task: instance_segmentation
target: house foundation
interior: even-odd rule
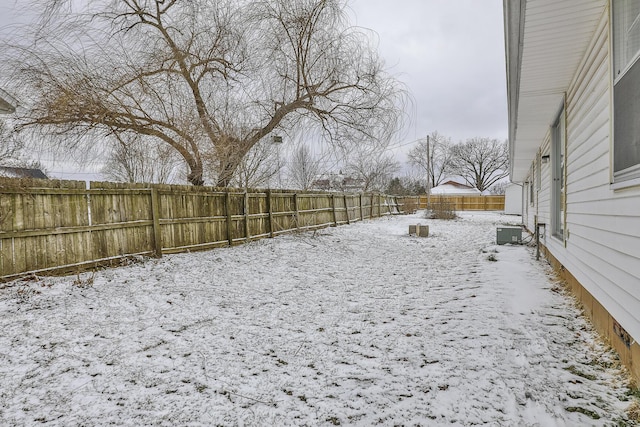
[[[545,246],[541,246],[541,252],[550,263],[561,279],[565,282],[568,289],[578,300],[586,315],[603,340],[617,352],[620,358],[621,363],[629,370],[635,387],[640,387],[640,344],[634,340],[610,314],[581,284],[548,250]]]

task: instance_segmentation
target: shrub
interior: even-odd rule
[[[402,209],[405,214],[411,214],[415,213],[418,209],[418,202],[415,198],[411,197],[407,197],[403,199],[403,205]]]
[[[445,198],[431,198],[431,202],[429,207],[426,212],[425,217],[429,219],[455,219],[458,217],[455,210],[455,204]]]

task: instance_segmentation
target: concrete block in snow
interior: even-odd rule
[[[409,225],[409,235],[414,235],[420,237],[428,237],[429,233],[429,227],[430,226],[426,225],[416,224],[418,225]]]

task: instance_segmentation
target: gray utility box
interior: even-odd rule
[[[522,244],[522,227],[497,227],[497,244],[500,245],[509,243],[516,244]]]

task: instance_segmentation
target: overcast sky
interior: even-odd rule
[[[403,154],[420,138],[435,130],[457,142],[474,136],[507,139],[507,119],[502,7],[502,0],[349,0],[353,23],[373,30],[377,35],[381,55],[385,60],[389,72],[406,85],[413,99],[413,109],[409,112],[410,125],[406,133],[392,145],[402,147],[395,150],[399,160],[405,161]],[[0,28],[14,22],[17,16],[13,6],[16,0],[0,0]]]
[[[449,136],[456,142],[477,136],[503,140],[507,138],[507,119],[502,0],[351,0],[351,6],[356,24],[374,30],[378,35],[380,53],[385,59],[390,72],[406,84],[414,100],[415,106],[411,126],[406,136],[399,143],[410,147],[413,140],[423,137],[435,130],[444,135]]]

